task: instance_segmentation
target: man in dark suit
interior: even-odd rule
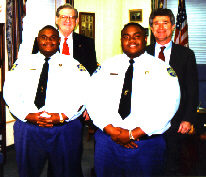
[[[176,175],[180,173],[179,168],[180,155],[182,142],[186,135],[189,131],[191,129],[191,125],[194,121],[196,114],[198,103],[198,77],[196,61],[194,52],[190,49],[180,45],[175,44],[171,41],[172,33],[175,27],[175,19],[174,15],[170,9],[155,9],[151,14],[149,20],[150,26],[157,43],[147,46],[146,51],[150,54],[157,57],[161,58],[159,54],[161,50],[160,48],[164,46],[165,48],[163,53],[164,53],[165,62],[169,63],[173,68],[178,76],[181,92],[181,99],[179,108],[177,112],[171,121],[171,126],[169,130],[165,133],[167,141],[168,151],[168,156],[167,175]]]
[[[55,22],[58,29],[59,29],[59,33],[61,38],[60,47],[60,53],[61,53],[72,56],[72,57],[80,62],[86,68],[88,72],[89,72],[91,76],[96,69],[97,65],[95,47],[94,41],[93,39],[74,32],[74,29],[77,25],[79,21],[77,9],[74,9],[69,3],[59,6],[56,12]],[[37,40],[35,39],[33,48],[32,53],[34,54],[38,52],[39,51],[37,43]],[[68,46],[68,50],[65,54],[64,50],[64,43]]]
[[[96,70],[97,64],[96,59],[96,55],[94,41],[93,39],[73,32],[78,23],[79,22],[77,9],[75,9],[69,4],[64,4],[57,9],[56,14],[55,21],[60,33],[61,40],[60,47],[60,53],[64,52],[64,43],[65,41],[69,48],[69,55],[73,56],[73,58],[79,61],[82,65],[86,67],[86,68],[90,74],[90,75]]]

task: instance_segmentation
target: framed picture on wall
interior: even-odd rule
[[[72,5],[74,8],[74,0],[66,0],[66,3],[68,3]]]
[[[142,9],[131,9],[133,10],[129,10],[129,22],[134,22],[141,23],[143,20],[142,13]]]
[[[95,39],[95,13],[83,12],[79,12],[79,34],[81,34],[88,37]]]

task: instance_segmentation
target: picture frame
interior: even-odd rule
[[[134,22],[141,23],[143,20],[142,13],[142,9],[133,9],[129,10],[129,22]]]
[[[85,12],[79,12],[79,34],[81,34],[88,37],[93,38],[95,41],[95,13]]]
[[[74,0],[66,0],[66,3],[68,3],[72,5],[74,8]]]

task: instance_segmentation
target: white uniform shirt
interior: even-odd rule
[[[6,72],[6,77],[3,90],[4,98],[6,102],[9,107],[11,113],[24,122],[25,117],[30,113],[35,113],[40,112],[44,110],[50,113],[64,113],[69,119],[68,121],[76,118],[83,112],[78,112],[79,107],[85,104],[85,93],[86,91],[84,85],[86,85],[91,77],[87,71],[80,71],[79,62],[72,58],[61,54],[57,53],[53,55],[49,61],[49,67],[47,88],[46,95],[45,106],[38,110],[34,103],[35,98],[37,90],[39,79],[45,59],[45,56],[39,53],[37,54],[31,54],[20,59],[16,61],[14,70]]]
[[[133,64],[134,70],[133,74],[131,108],[131,114],[123,120],[119,114],[118,111],[124,80],[126,70],[129,66],[129,59],[125,53],[106,60],[102,65],[100,70],[91,77],[91,87],[86,105],[87,110],[91,118],[96,126],[103,130],[108,124],[112,124],[115,127],[121,127],[125,129],[131,130],[139,126],[147,135],[160,134],[166,131],[170,126],[170,121],[174,115],[178,108],[180,99],[180,90],[177,76],[172,76],[172,74],[175,74],[170,66],[164,62],[146,53],[134,59],[135,63]],[[167,70],[171,70],[171,75],[169,73]]]

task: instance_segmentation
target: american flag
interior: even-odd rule
[[[179,0],[178,10],[176,22],[176,27],[175,34],[174,43],[182,45],[186,47],[189,47],[188,38],[188,29],[187,18],[185,4],[185,0]]]

